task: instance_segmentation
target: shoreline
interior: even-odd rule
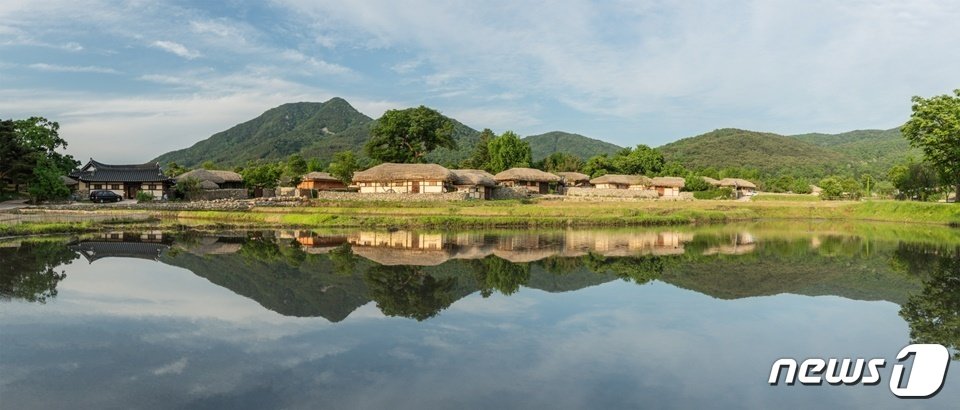
[[[289,201],[238,205],[234,202],[147,204],[143,206],[65,206],[32,207],[5,214],[7,222],[0,222],[0,238],[45,234],[89,233],[111,228],[124,229],[301,229],[324,228],[453,229],[588,228],[697,225],[758,221],[835,221],[873,223],[888,222],[918,225],[960,227],[960,206],[953,204],[924,203],[895,201],[819,201],[815,202],[761,201],[646,201],[612,202],[537,200],[539,201],[451,202]]]

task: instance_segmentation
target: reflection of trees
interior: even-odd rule
[[[7,298],[17,298],[32,302],[45,303],[48,299],[57,296],[57,284],[66,277],[64,271],[56,272],[55,267],[79,258],[77,254],[67,248],[64,244],[51,242],[43,243],[24,242],[19,248],[0,248],[0,277],[0,296]]]
[[[298,266],[306,259],[306,253],[300,248],[300,244],[294,240],[286,244],[280,244],[271,238],[258,235],[253,235],[242,244],[238,253],[244,257],[248,262],[267,262],[277,260],[282,260],[291,266]]]
[[[559,275],[567,274],[575,271],[579,269],[583,266],[583,260],[578,257],[568,257],[552,256],[537,262],[545,271]]]
[[[527,284],[530,279],[530,265],[526,263],[514,263],[498,257],[492,256],[478,261],[474,265],[478,284],[480,288],[481,295],[486,298],[490,296],[494,290],[498,291],[505,295],[510,295],[518,291],[521,286]]]
[[[910,296],[908,302],[902,306],[900,314],[908,323],[911,329],[910,336],[914,343],[936,343],[951,347],[955,350],[960,349],[960,246],[951,252],[947,250],[941,254],[931,266],[929,277],[924,283],[923,290],[918,294]],[[960,353],[956,353],[953,358],[960,360]]]
[[[605,257],[601,254],[591,253],[584,257],[585,264],[587,268],[596,273],[610,272],[625,280],[631,280],[638,284],[643,284],[660,277],[664,271],[665,263],[664,257],[655,256],[611,257]]]
[[[350,243],[344,243],[328,252],[328,256],[333,266],[333,270],[335,274],[346,276],[352,275],[355,270],[357,263],[357,257],[353,254]]]
[[[916,243],[905,243],[901,242],[893,252],[890,264],[893,269],[900,272],[908,273],[922,276],[935,269],[935,266],[938,262],[938,254],[944,250],[928,244]]]
[[[428,274],[423,273],[419,267],[411,266],[376,266],[369,269],[366,273],[364,279],[369,289],[369,296],[376,302],[379,309],[388,316],[399,316],[412,318],[421,321],[436,316],[440,311],[448,307],[454,300],[453,289],[457,281],[453,278],[437,279]]]

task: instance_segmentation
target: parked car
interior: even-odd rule
[[[122,201],[122,196],[112,191],[106,190],[100,190],[98,191],[92,191],[89,196],[90,200],[96,203],[113,202],[117,202]]]

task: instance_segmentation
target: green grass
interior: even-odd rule
[[[820,202],[821,200],[819,196],[814,195],[792,194],[772,194],[764,193],[756,195],[751,198],[752,201],[780,201],[803,202]]]
[[[61,233],[88,232],[96,229],[99,224],[91,221],[83,221],[81,222],[26,222],[15,224],[10,224],[0,223],[0,237],[11,236],[19,236]]]

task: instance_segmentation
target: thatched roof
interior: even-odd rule
[[[76,180],[67,176],[60,176],[61,181],[67,186],[79,185],[77,184],[80,183]]]
[[[469,169],[461,169],[457,170],[451,170],[455,176],[454,185],[478,185],[492,187],[496,185],[496,181],[493,175],[483,170]]]
[[[651,185],[651,179],[641,175],[629,175],[607,174],[590,180],[590,183],[595,185],[600,184],[609,184],[632,185]]]
[[[219,185],[216,183],[212,181],[208,180],[203,180],[199,182],[199,187],[203,189],[219,189]]]
[[[242,176],[236,172],[221,170],[215,170],[197,169],[195,170],[189,171],[176,177],[177,182],[191,178],[202,182],[204,181],[208,181],[218,185],[227,182],[242,182]]]
[[[529,168],[511,168],[495,175],[494,178],[498,181],[521,181],[544,182],[560,182],[560,177],[559,176],[535,169]]]
[[[588,175],[576,172],[556,172],[555,174],[559,176],[566,182],[571,183],[576,183],[587,182],[591,179]]]
[[[748,180],[736,178],[725,178],[719,181],[721,186],[728,187],[753,188],[756,189],[756,185]]]
[[[363,171],[356,172],[353,177],[353,182],[384,182],[432,180],[446,181],[453,182],[455,178],[454,174],[446,168],[436,164],[408,164],[384,163]]]
[[[716,179],[709,177],[705,176],[701,178],[707,183],[712,186],[720,186],[720,181]]]
[[[685,186],[685,182],[684,178],[676,177],[656,177],[651,180],[651,186],[662,187],[670,187],[681,188]]]
[[[336,182],[340,182],[340,180],[330,174],[326,172],[311,172],[302,176],[301,179],[303,181],[321,181]]]

